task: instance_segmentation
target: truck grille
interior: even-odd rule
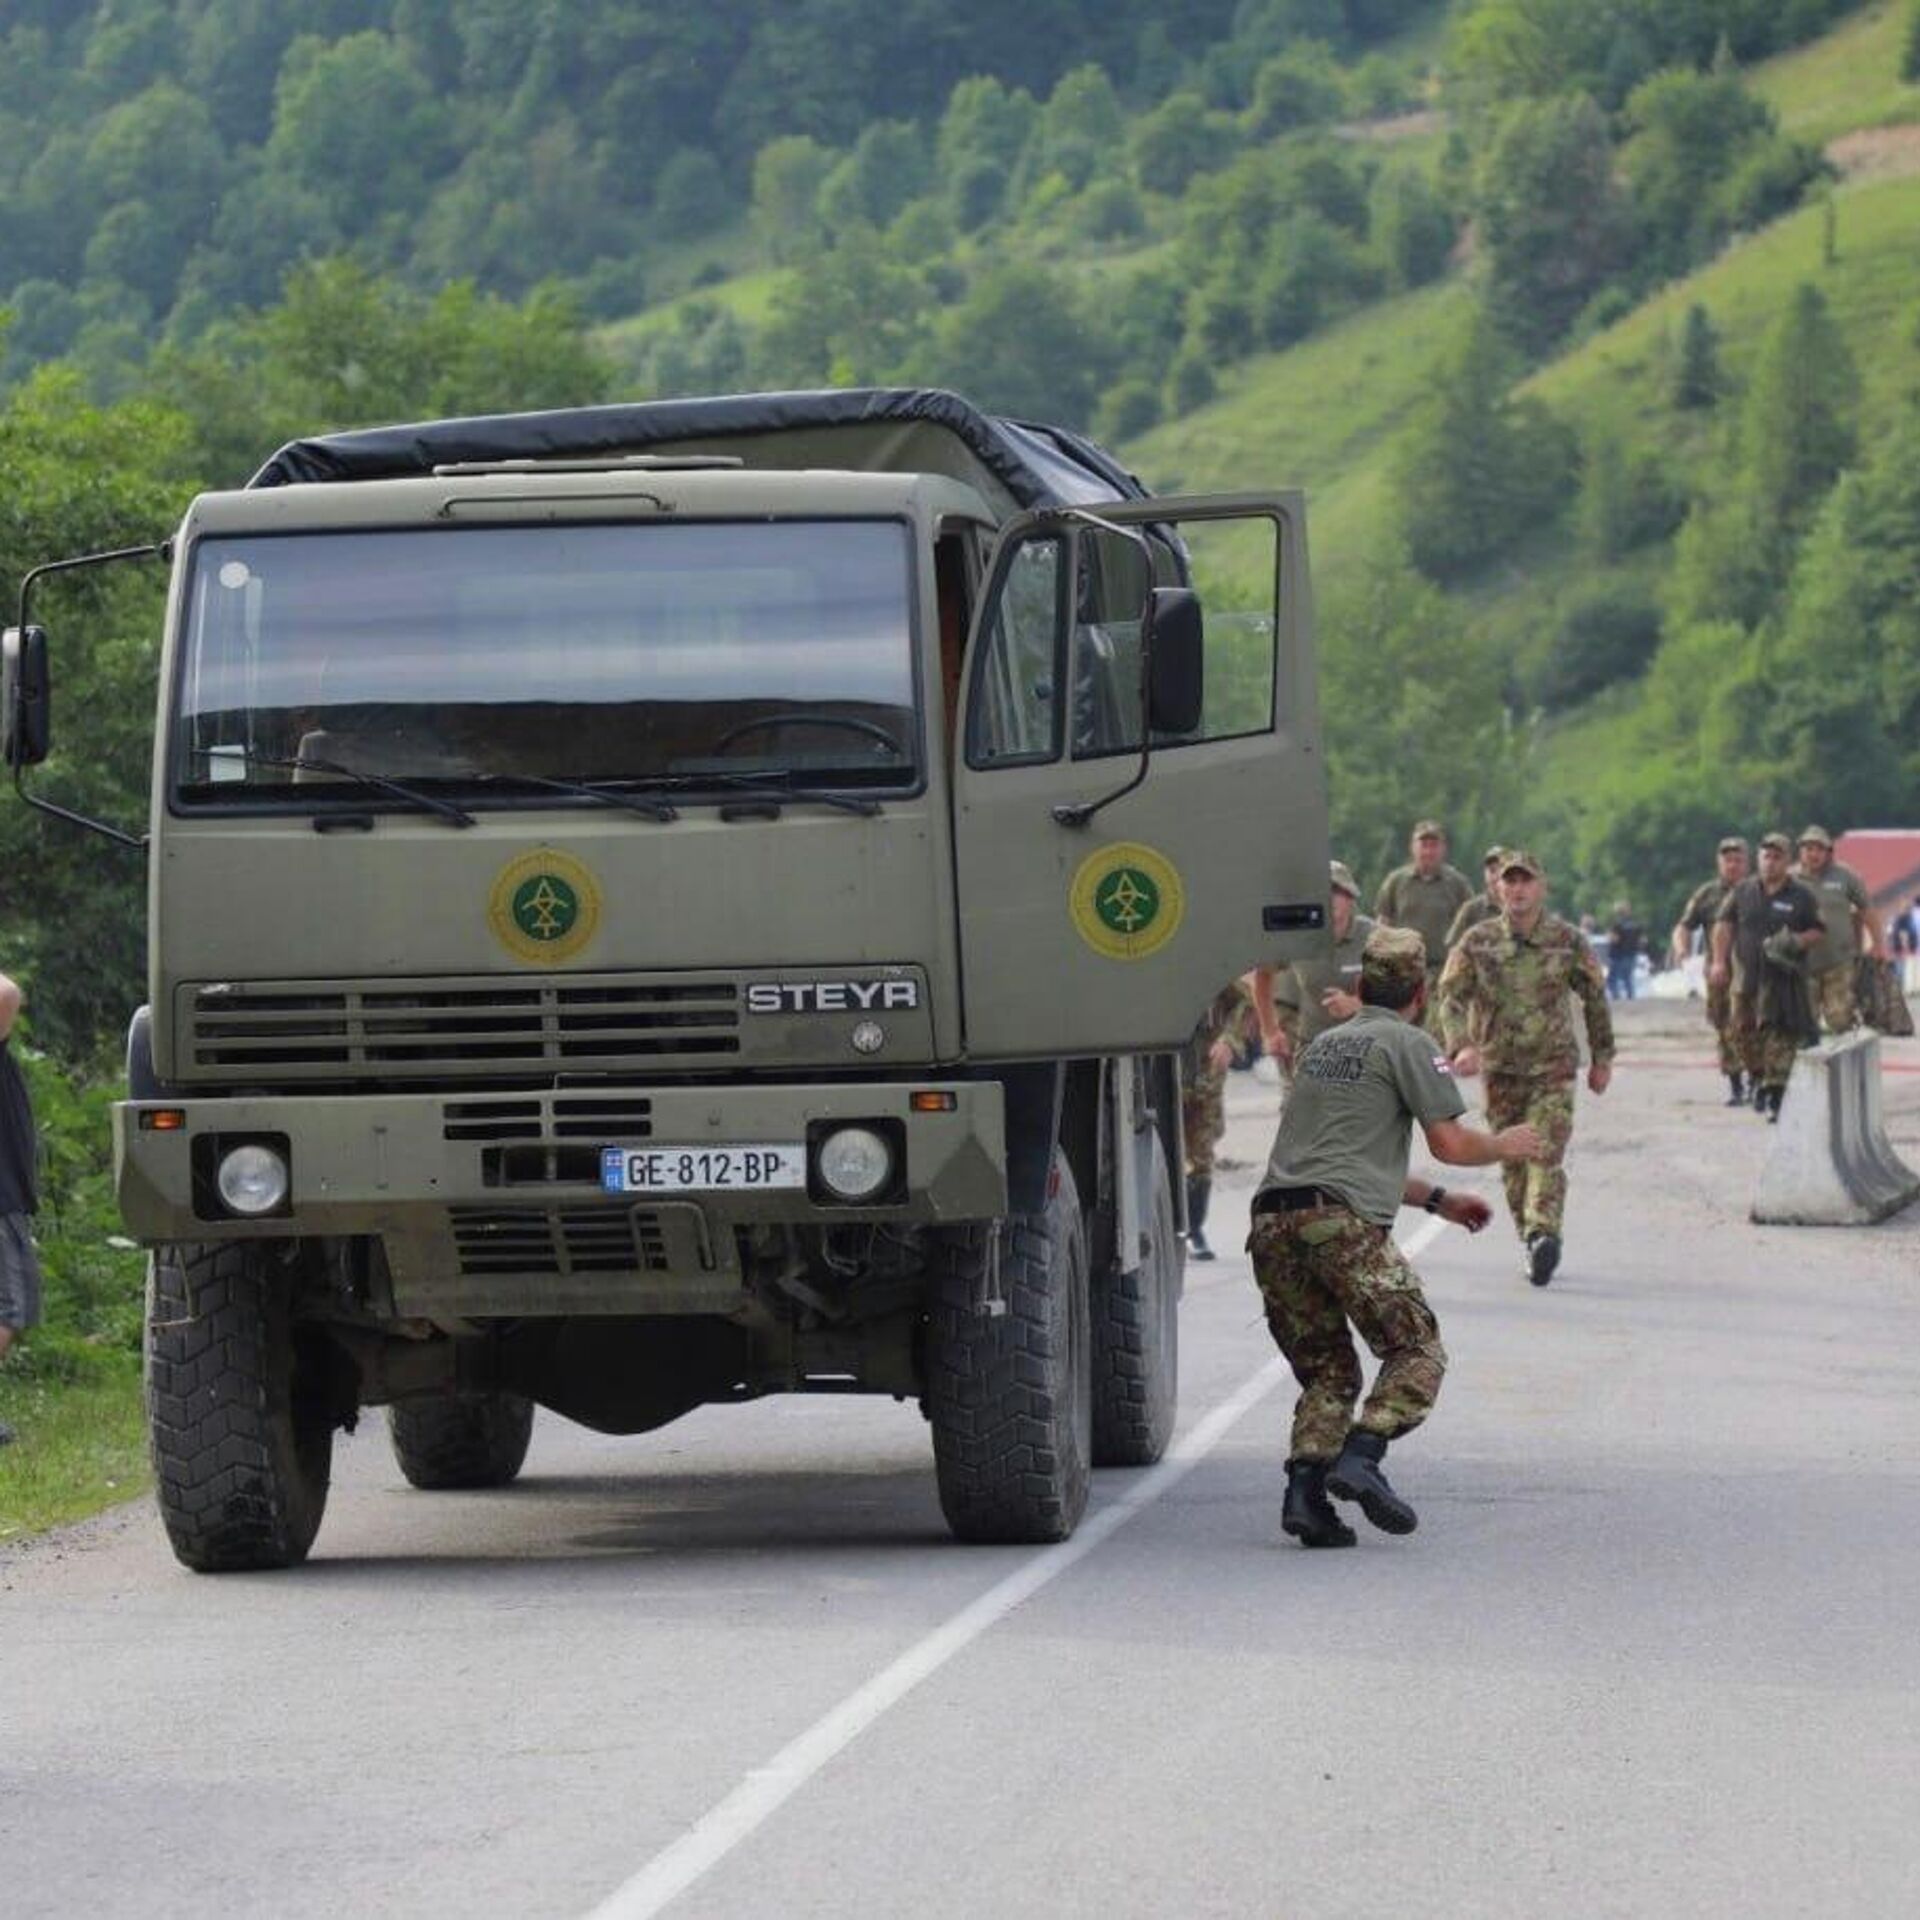
[[[202,987],[191,992],[184,1055],[190,1071],[229,1078],[468,1077],[557,1068],[591,1069],[643,1063],[660,1070],[739,1054],[739,988],[731,978],[641,982],[628,975],[513,984],[490,980],[351,984],[298,982]]]
[[[665,1237],[658,1217],[645,1209],[594,1208],[557,1211],[458,1207],[449,1210],[461,1275],[628,1273],[658,1273],[669,1269]]]

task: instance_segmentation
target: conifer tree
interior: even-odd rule
[[[1674,405],[1683,410],[1709,409],[1717,402],[1721,388],[1721,374],[1718,361],[1718,335],[1704,305],[1695,302],[1688,310],[1684,324],[1673,394]]]

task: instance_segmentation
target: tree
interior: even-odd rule
[[[679,240],[697,237],[723,222],[733,208],[726,180],[718,161],[706,149],[689,147],[676,150],[662,167],[655,187],[654,220],[663,237]]]
[[[1803,282],[1763,339],[1742,409],[1739,434],[1742,491],[1752,504],[1758,522],[1777,546],[1782,532],[1797,532],[1809,523],[1821,497],[1853,456],[1860,381],[1845,339],[1816,286]]]
[[[1084,428],[1111,371],[1112,347],[1054,274],[1040,266],[1018,263],[993,268],[935,322],[932,339],[915,361],[917,379],[957,388],[991,409]]]
[[[1901,78],[1909,83],[1920,82],[1920,0],[1909,0],[1907,15],[1903,37],[1900,70]]]
[[[823,181],[816,203],[819,221],[830,232],[840,232],[857,222],[884,229],[906,205],[927,190],[931,177],[930,155],[919,129],[904,121],[876,121],[867,126],[846,156],[834,164]]]
[[[1149,191],[1175,195],[1183,193],[1195,175],[1218,169],[1233,157],[1239,136],[1230,117],[1210,111],[1199,93],[1183,89],[1168,96],[1160,105],[1133,121],[1130,136],[1135,168],[1141,185]]]
[[[1513,358],[1491,318],[1482,311],[1434,363],[1427,402],[1394,447],[1390,482],[1398,526],[1412,562],[1436,581],[1458,578],[1476,570],[1540,520],[1555,515],[1572,485],[1574,458],[1571,436],[1536,400],[1512,397]]]
[[[819,231],[817,208],[820,189],[834,163],[831,152],[807,135],[788,135],[770,142],[755,156],[752,172],[751,216],[758,238],[773,260],[786,264],[816,242]]]
[[[1722,377],[1718,360],[1718,336],[1706,307],[1697,302],[1690,305],[1684,323],[1673,387],[1673,404],[1681,410],[1697,410],[1714,407],[1721,391]]]
[[[1459,233],[1453,213],[1421,171],[1402,167],[1385,175],[1376,193],[1373,223],[1381,252],[1394,285],[1406,291],[1439,278],[1445,272]]]
[[[1575,95],[1519,105],[1505,118],[1483,164],[1477,199],[1487,262],[1487,303],[1522,349],[1537,350],[1558,339],[1593,294],[1626,261],[1630,235],[1628,210],[1614,179],[1612,147],[1604,115],[1589,96]]]

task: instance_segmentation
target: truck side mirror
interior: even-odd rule
[[[0,637],[0,761],[17,770],[44,762],[50,750],[50,677],[46,632],[36,624],[21,628],[8,628]]]
[[[1146,614],[1149,637],[1149,726],[1155,735],[1189,735],[1200,729],[1204,708],[1204,657],[1202,612],[1198,597],[1190,588],[1154,587]]]

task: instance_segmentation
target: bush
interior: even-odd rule
[[[1176,355],[1168,374],[1166,389],[1167,413],[1177,416],[1196,410],[1212,401],[1218,392],[1211,361],[1200,349],[1189,346]]]
[[[1076,235],[1089,242],[1102,243],[1135,239],[1145,233],[1147,224],[1140,198],[1132,186],[1121,180],[1110,178],[1095,181],[1071,208],[1070,225]]]
[[[1562,611],[1550,648],[1532,671],[1528,690],[1532,703],[1555,712],[1572,706],[1643,669],[1659,646],[1662,624],[1660,610],[1648,589],[1636,583],[1602,583],[1581,591]]]
[[[1151,381],[1139,376],[1133,376],[1116,383],[1103,398],[1096,416],[1095,436],[1103,441],[1127,440],[1147,431],[1161,418],[1161,395]]]

